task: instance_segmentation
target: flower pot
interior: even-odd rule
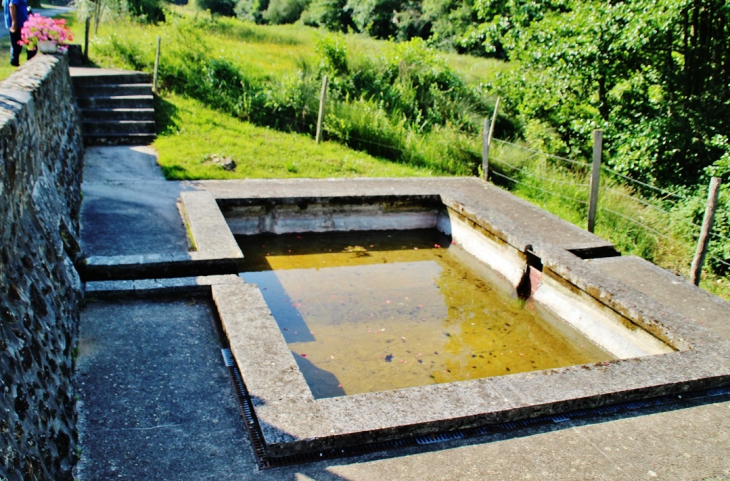
[[[57,45],[52,41],[39,41],[38,44],[38,50],[42,53],[46,54],[53,53],[57,53]]]

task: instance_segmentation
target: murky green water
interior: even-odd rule
[[[238,237],[248,265],[242,278],[259,286],[315,398],[320,398],[503,375],[608,360],[613,358],[561,321],[540,310],[534,303],[518,300],[507,283],[435,230]]]

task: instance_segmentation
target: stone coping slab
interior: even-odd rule
[[[695,322],[702,325],[716,334],[730,341],[730,303],[692,284],[685,279],[671,273],[641,258],[634,256],[627,256],[599,259],[593,259],[588,262],[610,276],[630,286],[638,291],[664,305],[669,306],[678,313]]]
[[[243,256],[213,196],[204,190],[194,192],[181,192],[180,196],[184,214],[196,249],[188,252],[108,256],[88,256],[80,267],[86,280],[121,279],[135,279],[156,276],[197,275],[235,273]]]
[[[493,233],[522,252],[527,245],[534,245],[541,242],[573,251],[596,249],[614,250],[612,243],[567,222],[491,184],[475,178],[446,178],[411,178],[391,179],[375,178],[341,179],[236,180],[187,182],[186,186],[210,192],[224,211],[229,206],[263,203],[284,203],[297,204],[303,202],[359,203],[365,198],[439,197],[444,204],[457,210],[462,205],[469,206],[469,211],[487,223]]]
[[[730,385],[730,344],[661,304],[655,303],[649,307],[662,309],[662,325],[669,329],[676,328],[685,344],[682,350],[669,354],[482,379],[333,398],[314,399],[259,289],[234,275],[87,283],[87,294],[98,297],[123,295],[154,296],[162,294],[196,293],[210,295],[215,303],[232,351],[250,394],[268,456],[275,457],[408,437],[548,415],[628,401],[721,386]],[[618,295],[616,302],[638,300],[643,295],[627,287],[625,297]]]
[[[170,253],[168,254],[151,254],[108,256],[90,256],[84,259],[83,263],[77,266],[85,281],[93,281],[119,279],[141,279],[153,277],[168,277],[198,275],[231,274],[239,271],[238,264],[241,258],[233,257],[195,258],[189,253]]]
[[[242,259],[243,255],[224,218],[212,194],[205,191],[196,191],[194,192],[181,192],[181,198],[184,214],[188,223],[195,249],[189,253],[192,259],[196,260],[229,259]]]
[[[251,397],[268,456],[275,457],[421,435],[566,412],[639,399],[730,385],[730,342],[705,328],[665,299],[645,292],[606,270],[612,260],[585,261],[574,252],[614,247],[609,243],[478,179],[369,179],[345,180],[209,181],[192,183],[194,188],[207,190],[225,213],[226,206],[309,202],[334,203],[361,202],[363,197],[383,199],[402,196],[438,196],[446,207],[522,253],[529,247],[543,262],[543,276],[549,276],[579,295],[592,298],[676,349],[672,353],[481,379],[332,398],[314,399],[259,289],[234,276],[220,277],[226,281],[207,282],[235,359]],[[158,287],[140,282],[130,287],[142,292]],[[662,290],[669,280],[657,275],[655,289]],[[696,296],[700,306],[713,301]],[[190,286],[200,286],[202,281],[189,280]]]

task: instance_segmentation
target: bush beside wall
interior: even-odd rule
[[[0,84],[0,479],[70,479],[77,441],[75,432],[76,412],[71,377],[77,340],[81,283],[72,261],[78,254],[79,213],[81,198],[83,144],[68,72],[68,59],[63,56],[39,55]]]

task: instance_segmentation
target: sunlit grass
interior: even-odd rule
[[[200,102],[175,95],[165,95],[158,103],[156,110],[162,130],[153,145],[159,153],[159,162],[166,176],[171,179],[291,178],[296,177],[317,178],[340,177],[398,177],[431,175],[430,171],[379,159],[334,142],[324,142],[318,146],[310,136],[282,132],[244,122],[206,107]],[[212,154],[222,158],[231,157],[238,166],[232,173],[206,161]]]

